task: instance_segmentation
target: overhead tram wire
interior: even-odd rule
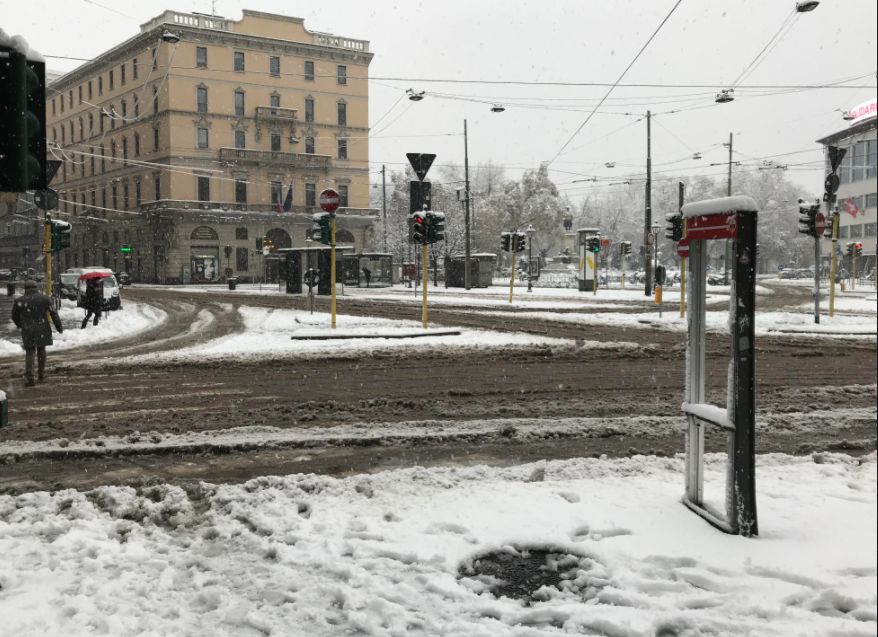
[[[602,99],[595,107],[583,122],[562,146],[552,159],[548,162],[548,166],[555,161],[591,119],[604,102],[621,81],[630,69],[639,58],[645,50],[679,6],[683,0],[677,0],[671,9],[652,34],[634,57],[615,82],[608,90]]]
[[[781,32],[793,23],[798,15],[795,7],[785,18],[781,26],[765,44],[759,52],[743,70],[734,81],[730,84],[730,88],[736,88],[738,84],[742,81],[747,72],[750,71],[772,43],[777,39]]]

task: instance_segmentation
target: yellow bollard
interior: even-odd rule
[[[662,286],[660,285],[656,285],[655,288],[655,304],[660,305],[662,304]]]

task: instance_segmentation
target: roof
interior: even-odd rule
[[[838,131],[816,141],[821,144],[826,145],[835,144],[850,137],[870,131],[878,127],[878,118],[873,118],[863,121],[839,131]]]

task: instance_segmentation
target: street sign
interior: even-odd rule
[[[684,258],[688,258],[689,254],[689,244],[685,241],[681,241],[676,244],[676,251],[679,257]]]
[[[600,241],[602,247],[607,247],[611,244],[610,239],[606,237],[602,237]]]
[[[647,245],[651,246],[654,245],[655,241],[655,234],[650,232],[647,236]]]
[[[833,173],[837,172],[837,169],[846,153],[847,149],[842,147],[830,146],[828,148],[831,170]]]
[[[431,182],[415,181],[410,181],[410,213],[419,212],[432,209],[431,186]]]
[[[132,250],[131,246],[127,244],[122,244],[119,249],[121,253],[125,254],[129,254],[133,251]]]
[[[62,160],[46,160],[47,184],[51,183],[62,163]]]
[[[815,216],[815,233],[818,238],[823,236],[825,229],[826,223],[826,219],[823,213],[817,212]]]
[[[416,153],[407,153],[406,156],[409,161],[419,180],[423,181],[432,164],[436,157],[436,154]]]
[[[736,213],[730,212],[710,215],[691,217],[687,219],[687,239],[692,240],[727,239],[731,239],[735,238],[737,232],[736,217]]]
[[[840,183],[840,179],[838,175],[834,171],[826,176],[824,187],[826,193],[831,194],[835,194],[839,187]]]
[[[320,193],[318,202],[322,210],[333,215],[338,208],[340,200],[338,192],[332,189],[325,189]]]

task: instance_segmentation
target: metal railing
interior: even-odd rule
[[[256,106],[256,119],[266,119],[288,121],[296,121],[297,110],[289,108],[266,106]]]
[[[262,163],[281,164],[293,168],[326,170],[330,169],[331,157],[327,155],[303,154],[278,151],[268,151],[222,147],[220,151],[220,161],[229,162],[234,162],[238,161],[252,163]]]

